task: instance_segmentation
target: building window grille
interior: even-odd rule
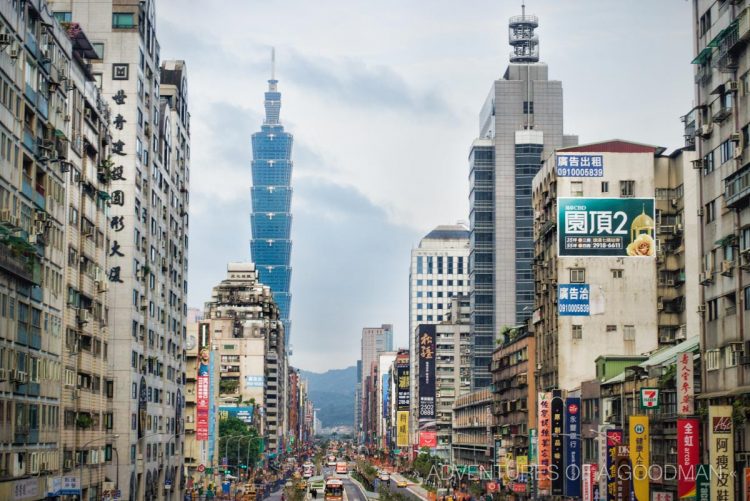
[[[585,283],[585,268],[571,268],[570,271],[570,283]]]
[[[620,197],[634,197],[634,190],[635,180],[624,180],[620,182]]]
[[[582,338],[582,325],[573,325],[572,328],[572,339],[577,340],[583,339]]]

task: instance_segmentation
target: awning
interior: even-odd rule
[[[746,385],[745,386],[741,386],[728,390],[714,392],[708,393],[704,393],[696,396],[697,399],[701,399],[703,400],[707,399],[720,398],[731,396],[736,396],[746,394],[750,394],[750,386]]]
[[[708,59],[712,53],[713,49],[709,47],[706,47],[698,54],[694,60],[692,60],[691,64],[704,64]]]

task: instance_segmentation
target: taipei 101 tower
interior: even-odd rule
[[[285,330],[285,337],[288,349],[291,332],[290,311],[291,303],[290,285],[291,279],[291,204],[292,192],[291,183],[292,165],[291,156],[293,136],[286,131],[280,121],[281,94],[277,89],[278,82],[275,78],[275,54],[272,49],[272,72],[265,98],[265,118],[260,131],[252,135],[252,172],[251,257],[259,273],[260,282],[270,287],[280,311]]]

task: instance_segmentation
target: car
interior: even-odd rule
[[[388,473],[384,472],[382,472],[379,477],[380,481],[386,482],[390,482],[390,476]]]
[[[406,480],[401,480],[397,482],[396,486],[400,488],[404,488],[407,487],[408,483]]]

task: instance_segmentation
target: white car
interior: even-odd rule
[[[390,476],[389,474],[385,472],[381,472],[379,477],[380,481],[387,482],[391,481],[390,480]]]

